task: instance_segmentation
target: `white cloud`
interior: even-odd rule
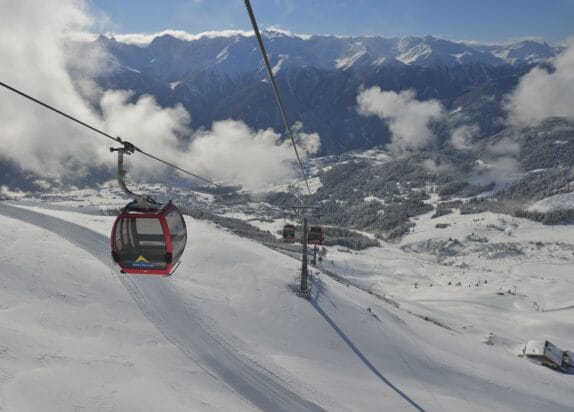
[[[12,191],[5,185],[0,185],[0,200],[13,199],[15,199],[26,196],[26,193],[18,191]]]
[[[427,170],[433,173],[440,174],[445,174],[451,172],[453,169],[449,162],[440,161],[440,159],[435,160],[433,159],[427,159],[423,161],[423,167]]]
[[[238,36],[249,37],[254,36],[253,31],[245,30],[232,29],[216,31],[207,31],[194,34],[181,30],[173,30],[169,29],[153,33],[124,33],[106,32],[105,37],[112,38],[121,43],[134,45],[142,47],[148,46],[154,39],[161,36],[168,35],[184,41],[193,41],[205,38],[228,38]],[[295,33],[285,29],[283,29],[278,26],[273,25],[264,29],[265,32],[272,32],[288,36],[297,37],[303,40],[311,39],[311,35]],[[68,34],[69,39],[84,41],[92,41],[96,39],[98,35],[86,32],[72,32]]]
[[[506,185],[518,180],[523,176],[519,162],[515,157],[505,156],[491,158],[482,166],[476,168],[474,174],[470,177],[469,182],[476,185],[483,185],[495,182],[499,189],[504,187]]]
[[[504,137],[499,141],[486,147],[486,156],[485,160],[481,160],[475,169],[473,176],[469,179],[471,184],[487,184],[494,181],[499,189],[510,183],[517,181],[522,177],[521,166],[517,157],[521,149],[520,145],[511,137]]]
[[[241,122],[229,121],[215,123],[212,130],[195,132],[189,128],[190,114],[181,106],[161,108],[151,96],[143,96],[131,103],[128,91],[101,91],[94,85],[93,76],[106,69],[105,51],[99,50],[92,54],[80,53],[78,49],[69,45],[70,33],[86,32],[94,22],[83,3],[75,0],[53,0],[49,2],[38,2],[34,0],[23,0],[3,5],[3,12],[0,16],[0,54],[4,60],[0,68],[0,79],[94,126],[130,141],[145,150],[207,177],[214,177],[226,183],[237,183],[249,187],[270,183],[283,182],[294,175],[294,155],[289,141],[281,142],[278,135],[271,130],[253,131]],[[54,180],[82,176],[91,168],[104,166],[113,169],[117,159],[107,151],[112,142],[0,87],[0,122],[2,129],[0,136],[0,156],[15,161],[24,169]],[[166,170],[162,165],[136,154],[130,157],[131,177],[152,179]],[[303,152],[314,153],[319,149],[319,135],[298,133],[297,137]],[[85,77],[73,82],[67,69],[71,66]],[[99,106],[102,112],[94,111],[93,106]],[[182,145],[181,141],[190,141],[190,145]]]
[[[521,149],[519,144],[515,141],[507,137],[505,137],[495,144],[487,146],[487,150],[492,154],[496,156],[514,156],[519,154]]]
[[[167,159],[177,159],[180,155],[180,149],[177,136],[189,135],[191,131],[188,127],[190,117],[186,110],[180,105],[173,108],[161,108],[153,97],[144,95],[134,103],[128,103],[131,93],[126,91],[108,91],[103,94],[100,101],[104,122],[103,126],[110,134],[124,138],[159,157]],[[141,179],[153,179],[154,175],[160,174],[166,169],[162,164],[154,162],[150,163],[148,158],[141,158],[137,154],[130,159],[134,167],[131,171],[131,176]]]
[[[186,41],[193,41],[205,38],[228,38],[237,36],[250,37],[254,36],[253,31],[247,30],[232,29],[216,31],[208,31],[197,33],[191,33],[181,30],[176,30],[169,29],[158,32],[148,33],[119,33],[111,31],[107,31],[104,35],[109,38],[112,38],[118,42],[125,44],[134,45],[141,47],[147,47],[155,38],[167,35]],[[99,34],[83,31],[70,31],[65,34],[66,39],[77,41],[88,42],[95,41],[99,36]],[[265,28],[264,32],[275,33],[307,40],[313,37],[312,35],[296,33],[276,25],[272,25]]]
[[[241,36],[248,37],[253,36],[253,31],[235,30],[209,31],[193,34],[180,30],[164,30],[164,31],[153,33],[133,33],[123,34],[110,32],[106,33],[106,37],[113,38],[117,41],[122,43],[143,46],[147,46],[157,37],[165,35],[169,35],[178,39],[188,41],[194,41],[203,38],[209,38],[228,37]]]
[[[0,20],[0,52],[3,61],[0,67],[0,78],[5,82],[33,94],[37,97],[97,126],[101,124],[90,108],[77,93],[66,69],[69,58],[65,48],[66,34],[72,31],[84,31],[92,22],[82,7],[82,3],[60,0],[46,2],[24,1],[4,2]],[[18,162],[23,168],[51,177],[83,174],[85,166],[94,165],[94,153],[98,153],[99,149],[94,139],[84,137],[86,133],[77,126],[2,88],[0,92],[1,155]]]
[[[286,29],[280,28],[282,27],[275,25],[271,25],[273,26],[265,27],[264,32],[278,33],[279,34],[292,37],[296,37],[302,40],[308,40],[312,38],[313,37],[312,35],[296,33]]]
[[[297,169],[293,167],[295,156],[289,140],[280,141],[280,135],[271,129],[255,131],[240,121],[228,120],[214,123],[212,129],[208,131],[198,132],[190,146],[187,158],[196,170],[208,172],[216,178],[229,183],[240,184],[250,189],[260,188],[271,183],[283,183],[287,180],[299,177]],[[297,147],[302,155],[318,152],[320,144],[319,135],[300,133],[295,126]]]
[[[451,135],[450,141],[453,146],[458,149],[465,149],[470,147],[474,139],[480,132],[480,127],[474,123],[470,125],[463,125],[456,128],[452,130]]]
[[[431,121],[444,119],[445,113],[444,109],[440,102],[435,100],[421,101],[417,100],[415,90],[406,90],[399,93],[391,91],[383,91],[376,86],[360,92],[357,98],[360,113],[366,116],[375,115],[387,121],[392,135],[391,142],[387,147],[394,153],[400,155],[419,150],[429,146],[435,141],[435,136],[429,126]]]
[[[555,116],[574,119],[574,37],[567,42],[566,50],[553,60],[555,71],[549,71],[544,68],[537,67],[521,78],[519,83],[515,90],[507,97],[506,108],[509,114],[509,122],[513,125],[522,126],[535,125],[547,118]]]

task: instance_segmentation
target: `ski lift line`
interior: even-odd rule
[[[121,139],[120,137],[115,137],[97,128],[74,117],[56,108],[5,83],[0,80],[0,86],[1,86],[35,103],[60,115],[105,137],[123,145],[131,147],[132,151],[136,151],[146,156],[198,179],[214,186],[219,186],[218,184],[211,181],[171,163],[149,153],[130,143]]]
[[[249,15],[254,32],[258,42],[259,47],[274,91],[275,97],[279,107],[282,118],[290,138],[307,188],[310,195],[312,194],[306,173],[294,139],[278,89],[268,57],[256,20],[250,1],[251,0],[244,0],[247,11]]]

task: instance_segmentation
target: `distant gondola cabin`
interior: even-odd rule
[[[295,226],[292,224],[285,224],[283,228],[282,235],[283,240],[286,242],[294,242],[295,238]]]
[[[317,245],[323,245],[324,240],[324,236],[322,227],[317,225],[313,225],[315,226],[311,226],[308,232],[307,238],[307,242],[310,244]]]

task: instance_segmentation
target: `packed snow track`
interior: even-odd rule
[[[238,394],[261,410],[308,411],[319,411],[323,409],[317,405],[304,399],[288,388],[287,384],[274,375],[234,349],[228,344],[212,334],[205,325],[197,311],[181,299],[176,289],[162,278],[119,275],[118,277],[140,309],[162,334],[167,339],[179,348],[183,354],[222,381]],[[61,219],[10,205],[0,202],[0,214],[4,216],[37,226],[56,234],[88,252],[101,261],[105,266],[109,266],[110,262],[108,239],[95,231]]]

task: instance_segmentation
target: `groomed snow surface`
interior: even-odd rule
[[[423,312],[452,325],[450,330],[394,307],[361,290],[338,283],[313,269],[311,300],[305,300],[296,296],[300,262],[249,240],[238,237],[210,223],[187,218],[189,241],[180,269],[169,279],[121,275],[109,259],[108,235],[114,218],[67,210],[0,203],[0,411],[54,411],[77,410],[135,411],[246,410],[476,411],[487,410],[552,411],[574,410],[574,375],[561,374],[518,357],[499,346],[496,337],[487,345],[462,326],[478,325],[481,331],[505,321],[517,340],[530,331],[535,339],[540,327],[552,342],[554,333],[563,349],[574,349],[573,311],[535,312],[524,297],[490,295],[486,288],[480,289],[489,300],[487,311],[477,310],[474,304],[455,306],[447,288],[413,288],[412,281],[430,273],[439,277],[441,267],[455,275],[455,268],[437,264],[421,248],[409,253],[396,247],[375,248],[357,255],[330,249],[325,260],[333,260],[332,271],[343,265],[354,281],[375,283],[380,293],[385,287],[412,312]],[[523,280],[533,290],[547,288],[546,307],[556,295],[562,305],[573,304],[572,266],[571,256],[560,274],[546,273],[547,282]],[[429,238],[422,233],[407,236],[405,245]],[[508,268],[513,281],[521,277],[519,268]],[[489,301],[501,297],[498,310]],[[448,301],[442,306],[431,301]]]

